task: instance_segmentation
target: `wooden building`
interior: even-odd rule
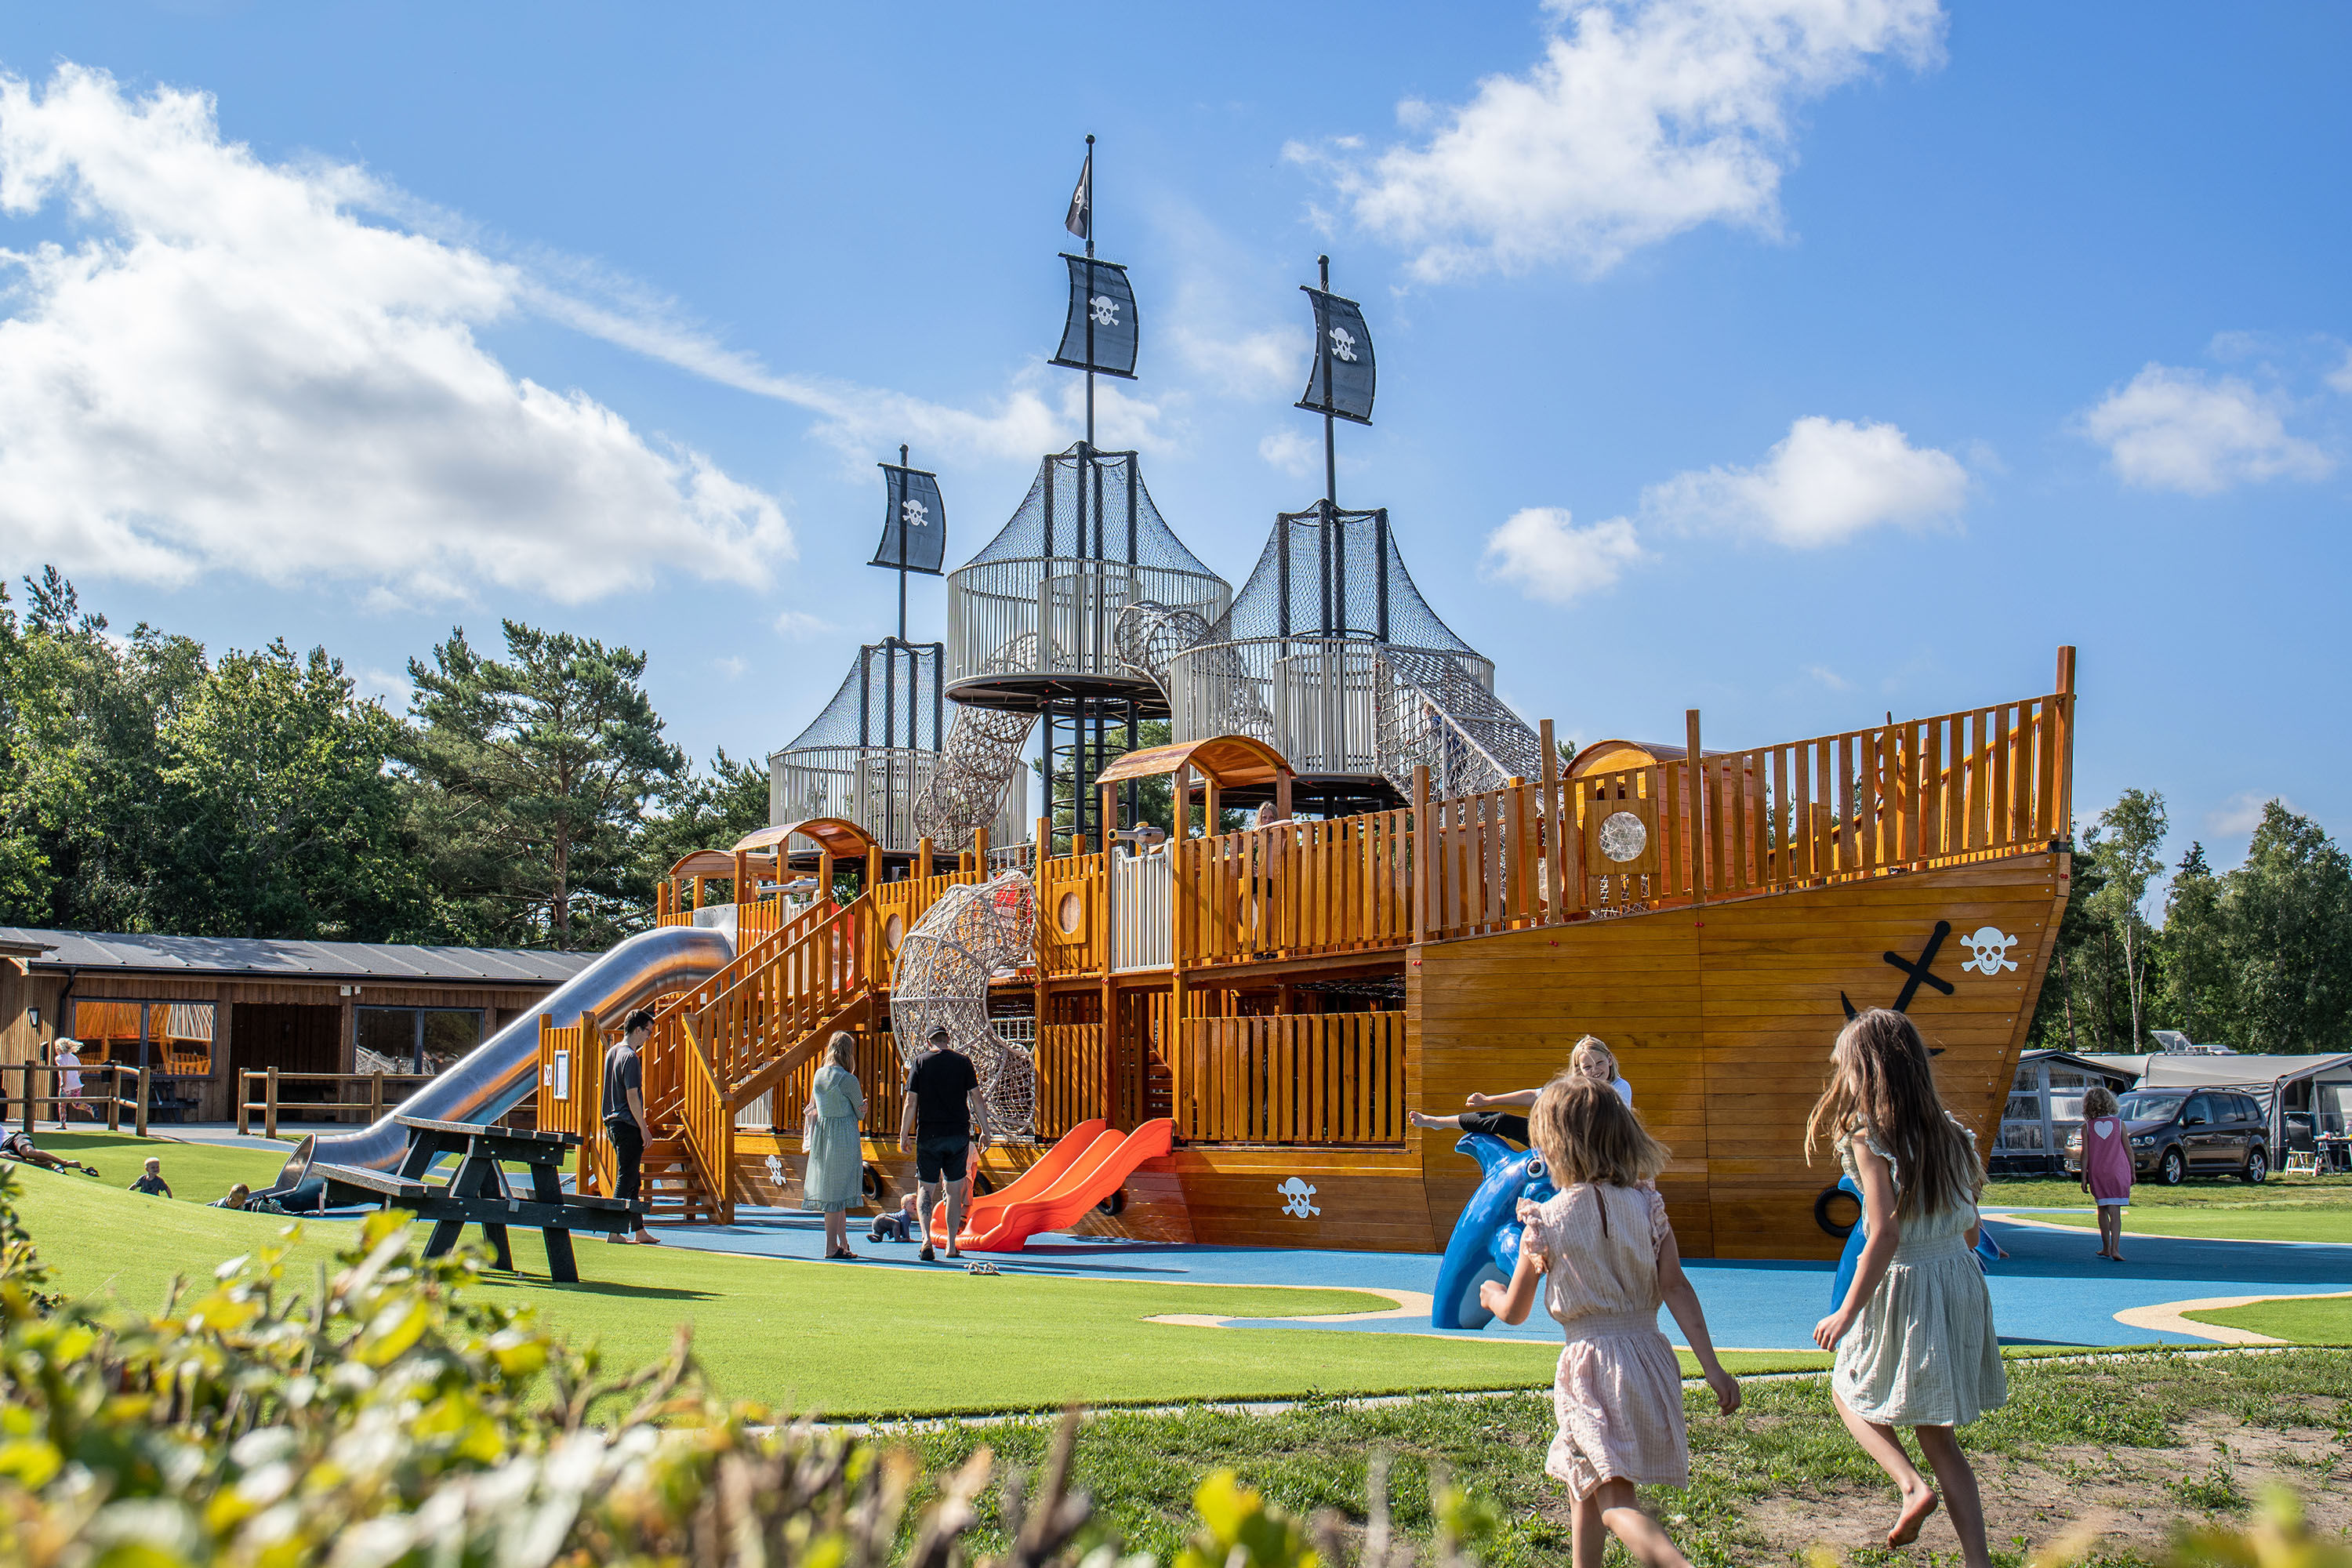
[[[0,1062],[47,1062],[60,1036],[78,1039],[83,1064],[147,1065],[161,1082],[158,1095],[200,1121],[233,1118],[237,1069],[276,1068],[288,1072],[341,1072],[436,1070],[536,1005],[594,955],[545,952],[48,931],[0,927]]]

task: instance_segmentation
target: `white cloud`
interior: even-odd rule
[[[2273,792],[2249,791],[2234,795],[2205,815],[2207,830],[2216,835],[2233,836],[2251,833],[2260,825],[2267,804],[2275,798],[2289,811],[2296,810],[2292,801]]]
[[[749,662],[740,655],[730,655],[716,658],[710,662],[729,680],[740,679],[749,668]]]
[[[2280,478],[2318,479],[2334,469],[2334,459],[2318,447],[2285,432],[2282,401],[2233,376],[2215,376],[2152,363],[2082,417],[2081,429],[2087,437],[2106,448],[2118,477],[2134,487],[2203,495],[2217,493],[2238,483]]]
[[[775,631],[795,640],[809,640],[838,629],[835,625],[807,612],[787,609],[779,614],[773,623]]]
[[[1804,668],[1806,673],[1830,690],[1842,692],[1852,689],[1852,682],[1827,667],[1814,663]]]
[[[1613,585],[1626,570],[1645,559],[1632,522],[1620,517],[1582,528],[1574,527],[1569,510],[1540,507],[1519,510],[1488,535],[1480,571],[1488,580],[1514,583],[1528,596],[1561,605]]]
[[[1564,260],[1597,275],[1638,248],[1712,220],[1777,234],[1779,180],[1791,157],[1791,110],[1861,75],[1882,55],[1924,69],[1940,59],[1943,16],[1937,0],[1549,0],[1545,8],[1557,20],[1542,58],[1522,76],[1492,75],[1458,108],[1406,100],[1398,116],[1408,131],[1429,130],[1426,138],[1364,159],[1339,143],[1319,150],[1292,143],[1286,155],[1325,170],[1359,224],[1413,251],[1412,272],[1430,282],[1488,269],[1514,271]]]
[[[2352,395],[2352,349],[2347,349],[2342,364],[2326,375],[2327,384],[2339,393]]]
[[[467,247],[373,221],[394,198],[360,169],[324,163],[270,165],[220,136],[209,97],[164,88],[134,101],[103,73],[66,65],[43,87],[0,77],[0,208],[17,217],[66,203],[89,237],[0,257],[16,274],[0,345],[0,570],[49,563],[100,574],[174,584],[223,569],[278,582],[355,578],[394,600],[462,600],[486,583],[576,602],[647,584],[660,567],[760,584],[794,551],[778,503],[692,449],[648,439],[585,393],[557,391],[508,373],[474,334],[530,303],[534,287],[518,268]]]
[[[1956,458],[1938,448],[1912,447],[1903,431],[1889,423],[1861,424],[1816,416],[1799,418],[1759,466],[1685,472],[1643,491],[1643,519],[1675,528],[1717,527],[1759,535],[1785,545],[1805,549],[1842,542],[1870,528],[1889,523],[1918,527],[1958,514],[1968,496],[1969,473]]]
[[[1282,426],[1269,433],[1261,439],[1258,447],[1259,455],[1270,466],[1293,478],[1306,478],[1318,470],[1322,457],[1318,443],[1311,440],[1306,433],[1295,427]]]

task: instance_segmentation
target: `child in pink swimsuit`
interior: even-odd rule
[[[2112,1090],[2103,1086],[2090,1089],[2084,1096],[2080,1184],[2095,1200],[2101,1245],[2097,1256],[2119,1262],[2123,1215],[2133,1184],[2134,1166],[2126,1125],[2119,1114],[2116,1098]]]

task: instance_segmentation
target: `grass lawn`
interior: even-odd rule
[[[2233,1179],[2194,1179],[2173,1188],[2148,1182],[2136,1184],[2131,1196],[2134,1207],[2206,1211],[2248,1206],[2308,1208],[2352,1213],[2352,1177],[2320,1177],[2306,1173],[2274,1173],[2264,1184],[2255,1187]],[[2036,1178],[2014,1180],[1995,1179],[1987,1184],[1982,1200],[1984,1207],[2091,1207],[2091,1199],[2076,1182],[2070,1179]]]
[[[2135,1204],[2125,1219],[2126,1246],[2133,1234],[2177,1237],[2352,1244],[2352,1209],[2252,1204],[2207,1210],[2168,1208],[2144,1209]],[[2095,1231],[2096,1218],[2087,1211],[2080,1215],[2044,1214],[2030,1216],[2042,1222]]]
[[[2193,1321],[2239,1328],[2294,1342],[2344,1346],[2352,1344],[2352,1296],[2328,1299],[2288,1300],[2260,1302],[2242,1307],[2183,1313]]]
[[[1983,1487],[1995,1562],[2010,1568],[2085,1515],[2104,1513],[2113,1528],[2081,1563],[2110,1566],[2163,1563],[2175,1521],[2240,1517],[2266,1483],[2280,1479],[2304,1495],[2315,1525],[2341,1531],[2352,1520],[2344,1431],[2352,1415],[2352,1357],[2316,1352],[2198,1358],[2165,1353],[2107,1358],[2087,1364],[2011,1364],[2010,1404],[1963,1432]],[[1399,1531],[1414,1541],[1428,1537],[1427,1476],[1435,1465],[1496,1507],[1502,1531],[1485,1555],[1492,1568],[1524,1568],[1566,1562],[1570,1542],[1565,1491],[1540,1470],[1553,1423],[1548,1399],[1516,1394],[1488,1399],[1428,1398],[1376,1409],[1329,1402],[1268,1415],[1104,1414],[1092,1423],[1077,1446],[1078,1481],[1129,1544],[1170,1561],[1190,1526],[1190,1495],[1202,1471],[1229,1464],[1283,1507],[1304,1513],[1329,1507],[1362,1523],[1369,1458],[1392,1456],[1390,1490]],[[1841,1428],[1820,1380],[1748,1384],[1742,1411],[1723,1418],[1703,1389],[1686,1394],[1694,1471],[1689,1489],[1645,1488],[1644,1500],[1696,1565],[1802,1563],[1808,1546],[1826,1542],[1853,1565],[1957,1562],[1957,1542],[1941,1514],[1930,1521],[1919,1552],[1891,1553],[1870,1544],[1893,1514],[1894,1491]],[[1050,1431],[1046,1423],[1024,1421],[910,1432],[907,1438],[932,1466],[957,1462],[985,1442],[1009,1465],[1034,1468]]]
[[[1262,1317],[1386,1310],[1388,1300],[1358,1292],[1151,1284],[872,1268],[730,1257],[675,1247],[614,1247],[591,1238],[577,1242],[585,1282],[569,1287],[549,1283],[537,1232],[514,1233],[521,1276],[490,1276],[487,1294],[539,1308],[557,1329],[602,1342],[611,1363],[635,1364],[665,1352],[680,1321],[695,1322],[698,1349],[720,1392],[840,1415],[1053,1407],[1077,1398],[1097,1405],[1452,1388],[1530,1387],[1549,1384],[1557,1349],[1541,1343],[1467,1342],[1334,1331],[1184,1328],[1144,1321],[1158,1313]],[[24,1220],[63,1290],[82,1295],[111,1293],[128,1307],[152,1309],[175,1275],[202,1279],[219,1261],[273,1241],[282,1222],[123,1191],[143,1153],[160,1151],[176,1192],[208,1194],[275,1163],[268,1153],[84,1135],[51,1135],[41,1142],[99,1164],[106,1181],[18,1168]],[[299,1281],[348,1236],[348,1224],[310,1221],[290,1266]],[[1759,1356],[1755,1365],[1801,1364],[1809,1358]]]

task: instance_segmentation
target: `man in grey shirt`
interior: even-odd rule
[[[653,1137],[643,1098],[643,1071],[640,1053],[650,1034],[656,1017],[651,1010],[641,1008],[626,1016],[624,1037],[607,1049],[603,1065],[603,1123],[614,1148],[617,1171],[614,1197],[634,1203],[641,1194],[643,1151]],[[658,1239],[639,1222],[632,1237],[616,1228],[607,1238],[614,1243],[658,1244]]]

